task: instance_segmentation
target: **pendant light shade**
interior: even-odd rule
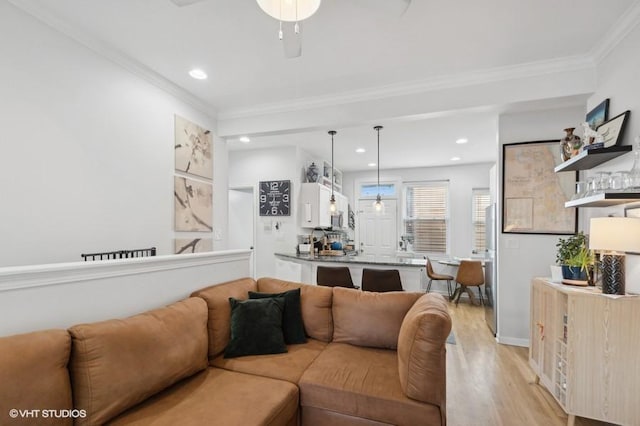
[[[373,204],[374,211],[378,214],[384,214],[384,204],[381,197],[380,192],[380,131],[384,127],[379,125],[374,127],[377,132],[377,187],[378,193],[375,201]]]
[[[319,8],[321,0],[256,0],[259,6],[265,13],[277,20],[287,22],[299,22],[312,16]]]
[[[337,211],[337,207],[336,200],[334,194],[334,135],[338,133],[334,130],[332,130],[327,133],[331,136],[331,196],[329,206],[329,211],[331,215],[335,215]]]

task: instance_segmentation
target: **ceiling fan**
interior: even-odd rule
[[[282,42],[284,53],[286,58],[295,58],[301,56],[302,52],[302,29],[301,22],[315,13],[320,6],[321,0],[256,0],[260,8],[266,13],[275,19],[279,21],[279,26],[278,37]],[[186,6],[209,0],[171,0],[171,2],[180,7]],[[412,0],[394,0],[403,4],[401,15],[405,13],[409,7]]]

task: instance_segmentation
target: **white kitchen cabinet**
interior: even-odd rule
[[[331,217],[329,209],[331,194],[331,189],[319,183],[302,183],[299,197],[300,203],[300,226],[304,228],[327,227],[331,227]],[[334,192],[337,207],[337,211],[343,213],[343,228],[347,227],[348,205],[348,198],[338,192]]]
[[[329,205],[331,194],[331,190],[327,187],[318,183],[302,183],[299,197],[300,203],[300,226],[304,228],[327,227],[331,227],[331,218],[329,210]]]

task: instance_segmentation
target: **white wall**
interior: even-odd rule
[[[275,148],[246,150],[229,152],[229,174],[228,181],[229,187],[255,187],[255,197],[259,196],[259,182],[273,180],[291,180],[291,190],[292,196],[290,216],[273,217],[269,216],[260,217],[257,212],[255,251],[255,268],[257,277],[274,276],[276,272],[274,253],[279,252],[291,253],[295,251],[299,231],[297,218],[298,206],[298,198],[302,176],[302,158],[298,148],[291,146]],[[256,201],[256,209],[260,208]]]
[[[632,145],[635,137],[640,135],[640,54],[640,25],[637,25],[617,47],[598,64],[598,71],[597,90],[587,101],[587,111],[592,109],[606,98],[610,98],[609,115],[610,119],[627,110],[631,110],[622,145]],[[640,293],[640,255],[627,255],[626,288],[627,292]],[[621,205],[616,207],[604,208],[589,208],[581,209],[582,229],[589,233],[589,218],[594,217],[600,217],[609,215],[624,216],[624,207],[629,205]],[[634,153],[628,153],[604,164],[588,172],[583,172],[581,176],[586,177],[596,171],[603,170],[610,171],[631,170]]]
[[[54,30],[5,2],[0,2],[0,113],[2,153],[0,157],[0,237],[0,266],[76,261],[85,252],[156,246],[160,255],[173,253],[173,233],[174,114],[179,114],[216,132],[216,123],[213,118]],[[214,249],[226,249],[227,196],[226,169],[227,158],[226,144],[214,136],[214,229],[220,231],[221,239],[214,242]]]
[[[0,336],[52,328],[67,328],[76,324],[125,317],[160,307],[188,297],[193,291],[209,286],[249,276],[250,250],[230,250],[213,252],[91,262],[81,262],[0,268]]]
[[[498,265],[498,321],[497,340],[502,343],[527,346],[529,337],[530,282],[533,277],[550,275],[549,266],[555,263],[556,244],[559,236],[547,235],[503,234],[501,221],[502,211],[502,189],[501,182],[498,186],[497,209],[498,223],[497,227],[498,245],[497,261]],[[563,135],[562,129],[569,127],[577,127],[584,119],[585,113],[583,108],[561,109],[522,113],[499,116],[499,139],[500,145],[508,143],[561,139]],[[502,146],[499,150],[500,160],[498,164],[499,176],[503,176],[502,163]]]
[[[450,256],[467,257],[471,255],[473,226],[471,221],[472,215],[472,207],[471,200],[473,188],[489,188],[489,170],[493,164],[475,164],[444,167],[434,167],[380,170],[380,181],[392,180],[411,181],[449,180],[450,214]],[[349,172],[343,174],[343,185],[345,194],[349,199],[351,205],[354,210],[357,197],[357,182],[366,180],[375,182],[377,177],[376,171],[367,171],[365,172]],[[402,205],[402,192],[400,187],[398,206]],[[399,233],[403,232],[399,222]],[[401,220],[402,211],[400,208],[399,215]]]

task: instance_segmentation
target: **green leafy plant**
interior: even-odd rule
[[[581,252],[586,250],[588,253],[586,235],[581,231],[565,239],[560,237],[556,246],[557,250],[556,259],[556,264],[561,265],[569,265],[570,261],[581,255]],[[579,264],[574,266],[580,266]]]
[[[580,267],[581,271],[589,272],[589,267],[594,264],[595,258],[593,252],[585,247],[582,247],[575,255],[566,260],[564,264],[571,267]]]

